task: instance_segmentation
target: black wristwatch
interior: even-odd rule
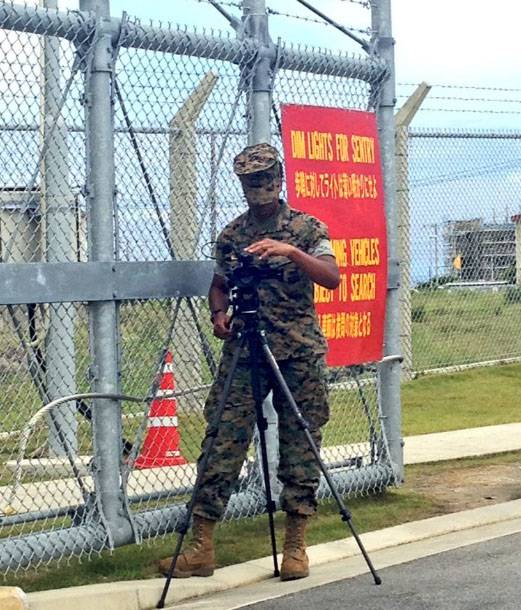
[[[214,319],[216,314],[220,312],[224,312],[224,310],[222,309],[218,309],[211,312],[210,320],[213,324],[214,323]]]

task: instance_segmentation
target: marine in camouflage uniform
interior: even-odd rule
[[[329,416],[325,375],[324,355],[327,347],[319,326],[313,303],[313,282],[293,263],[272,256],[270,263],[274,266],[281,263],[284,278],[261,280],[258,286],[260,328],[265,330],[269,346],[318,446],[321,440],[320,427],[326,423]],[[193,512],[209,519],[219,519],[224,511],[231,490],[239,473],[252,437],[255,420],[254,398],[252,393],[248,350],[246,346],[241,354],[214,447]],[[279,418],[279,446],[280,460],[278,476],[283,484],[281,506],[283,510],[303,514],[312,514],[316,507],[315,492],[319,482],[320,472],[303,431],[299,427],[291,409],[261,356],[258,368],[263,398],[274,389],[273,403]],[[217,273],[223,277],[233,266],[239,252],[259,240],[269,238],[284,242],[311,254],[328,252],[329,244],[326,227],[315,218],[290,208],[281,202],[278,212],[265,223],[258,223],[250,212],[245,213],[227,226],[218,238],[216,247]],[[233,354],[239,342],[235,334],[225,341],[219,371],[206,403],[205,416],[209,424],[206,437],[214,433],[214,415],[217,410]]]
[[[264,260],[269,258],[270,266],[280,266],[283,271],[281,279],[263,279],[256,285],[259,298],[259,327],[264,330],[271,350],[318,447],[321,443],[321,428],[329,418],[328,395],[324,361],[327,345],[320,329],[313,302],[313,280],[332,289],[338,284],[338,272],[325,225],[316,218],[291,208],[280,199],[282,172],[276,149],[266,143],[248,147],[235,158],[234,171],[239,176],[250,209],[226,226],[217,239],[215,273],[209,296],[215,335],[225,340],[218,372],[205,405],[206,434],[202,444],[203,453],[211,437],[217,436],[194,505],[194,527],[208,527],[222,516],[248,450],[256,421],[255,403],[251,385],[250,357],[246,346],[241,353],[221,419],[216,421],[219,405],[234,353],[239,343],[234,325],[229,326],[227,273],[237,264],[238,254],[245,251]],[[281,506],[293,519],[293,533],[287,531],[286,541],[299,537],[300,547],[296,569],[286,548],[281,573],[282,579],[297,578],[308,575],[302,525],[316,509],[316,492],[320,478],[320,471],[306,437],[264,358],[256,354],[262,399],[273,389],[273,403],[279,419],[279,461],[278,477],[282,484]],[[198,563],[189,554],[180,556],[174,576],[206,575],[213,572],[207,560]],[[198,547],[201,556],[213,553],[213,547],[207,541]]]

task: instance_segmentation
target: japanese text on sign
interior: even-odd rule
[[[323,161],[334,161],[370,164],[375,164],[375,141],[373,137],[326,132],[291,130],[291,151],[293,159],[303,159]],[[353,172],[321,172],[300,170],[294,173],[296,197],[301,198],[329,198],[336,199],[365,198],[376,199],[378,195],[376,175]]]

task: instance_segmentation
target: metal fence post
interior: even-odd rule
[[[376,51],[380,57],[386,61],[391,71],[390,76],[383,85],[377,115],[383,167],[388,247],[388,284],[385,329],[384,352],[387,357],[400,354],[399,270],[398,229],[397,231],[398,216],[395,187],[395,144],[394,121],[395,87],[394,54],[391,21],[391,0],[379,0],[371,3],[372,27],[375,37]],[[403,440],[401,436],[400,365],[398,359],[391,359],[381,364],[379,368],[378,384],[384,428],[386,432],[391,459],[397,483],[403,481]]]
[[[248,112],[248,144],[251,145],[264,142],[271,143],[271,114],[272,92],[271,64],[269,54],[265,54],[257,62],[253,76],[251,93]],[[278,464],[278,418],[274,408],[270,394],[263,404],[264,414],[267,420],[266,440],[270,473],[270,480],[273,499],[276,503],[280,494],[281,486],[276,475]],[[244,0],[243,7],[246,34],[254,39],[260,47],[268,48],[271,41],[269,36],[268,21],[265,0]],[[260,465],[260,448],[258,448],[257,454]]]
[[[111,40],[109,0],[80,0],[81,11],[96,10],[98,33],[93,51],[93,58],[86,86],[87,176],[86,190],[89,201],[89,260],[93,262],[113,262],[115,257],[114,222],[114,197],[115,187],[112,70],[113,57]],[[101,506],[109,527],[112,541],[115,546],[131,541],[133,537],[132,529],[124,501],[121,473],[121,406],[119,400],[94,400],[93,413],[93,426],[96,478]],[[94,392],[120,393],[118,302],[113,300],[89,303],[91,350],[93,359],[92,378]]]

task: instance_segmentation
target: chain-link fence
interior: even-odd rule
[[[292,102],[377,111],[388,68],[376,55],[358,58],[258,40],[249,33],[247,16],[238,37],[202,34],[175,26],[146,24],[130,18],[106,20],[101,13],[59,12],[0,2],[1,90],[0,269],[6,293],[0,304],[0,480],[0,570],[17,569],[159,536],[176,529],[195,480],[195,464],[205,426],[202,409],[221,349],[212,335],[206,296],[212,269],[209,245],[226,223],[246,208],[231,169],[233,156],[259,132],[255,96],[259,94],[259,72],[269,50],[268,88],[274,89],[270,116],[262,117],[278,148],[280,104]],[[332,417],[324,432],[323,454],[340,492],[354,494],[380,490],[396,479],[383,429],[377,367],[330,370]],[[225,517],[237,518],[264,512],[266,503],[256,453],[252,447]],[[151,459],[151,445],[159,430],[166,434],[163,461]],[[161,414],[155,410],[160,400],[169,400]],[[322,484],[319,496],[328,497],[329,489]]]
[[[432,369],[448,368],[521,359],[521,341],[517,332],[521,321],[521,302],[520,273],[515,271],[520,259],[516,254],[516,225],[519,226],[520,196],[519,168],[521,155],[521,133],[509,131],[412,130],[401,144],[407,148],[401,151],[408,159],[407,191],[410,211],[409,226],[409,256],[403,255],[410,275],[410,324],[409,329],[412,370],[419,372]],[[406,334],[405,324],[402,333]]]

